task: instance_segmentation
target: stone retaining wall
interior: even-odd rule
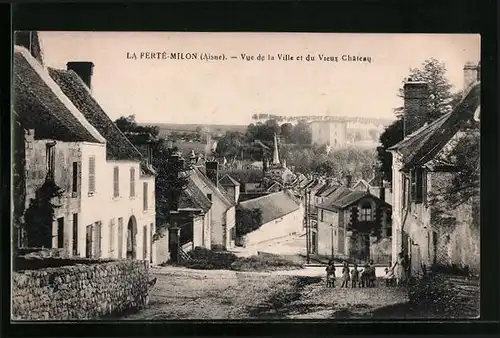
[[[12,320],[75,320],[94,319],[136,308],[142,308],[148,303],[149,262],[145,261],[132,261],[124,260],[97,264],[65,266],[54,268],[13,272],[12,279]]]

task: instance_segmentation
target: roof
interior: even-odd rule
[[[353,185],[352,189],[357,189],[355,188],[359,185],[364,185],[365,190],[370,188],[371,185],[365,180],[363,179],[361,179]]]
[[[195,183],[191,177],[189,177],[188,182],[186,187],[183,191],[179,199],[179,203],[178,208],[181,209],[199,209],[205,213],[209,211],[211,207],[212,203],[198,187]]]
[[[333,192],[330,196],[328,196],[327,200],[317,206],[318,208],[329,209],[330,209],[332,204],[338,199],[339,199],[349,194],[352,190],[348,188],[344,187],[339,187],[338,189]]]
[[[105,143],[106,139],[89,123],[78,109],[65,95],[59,86],[53,81],[48,72],[24,47],[14,46],[13,79],[15,99],[13,102],[16,115],[25,128],[36,130],[35,137],[66,141],[81,141],[101,143]]]
[[[278,219],[299,209],[299,205],[290,194],[285,191],[279,191],[281,192],[272,193],[268,195],[244,201],[239,204],[238,208],[246,210],[258,209],[261,210],[262,216],[262,224]]]
[[[224,186],[240,186],[240,183],[234,179],[228,174],[226,174],[219,180],[219,184],[223,185]]]
[[[477,82],[468,88],[463,98],[456,108],[451,112],[444,115],[428,125],[425,125],[394,146],[389,148],[388,151],[394,151],[402,155],[403,159],[403,166],[402,170],[406,170],[414,166],[423,165],[435,157],[460,129],[462,125],[473,118],[476,111],[480,104],[480,82]]]
[[[217,187],[208,177],[204,175],[200,168],[194,168],[191,172],[192,175],[196,175],[203,183],[208,188],[213,191],[213,193],[217,195],[228,208],[234,206],[236,202],[233,199],[228,193],[225,189],[222,188],[222,186]]]
[[[357,202],[362,198],[369,197],[375,200],[380,204],[390,205],[384,201],[373,195],[369,192],[365,191],[354,190],[347,193],[348,194],[343,194],[338,197],[334,199],[330,199],[318,207],[321,208],[330,210],[339,209],[343,209]]]
[[[340,187],[337,185],[328,185],[326,189],[322,190],[319,194],[316,194],[321,197],[328,197]]]
[[[49,68],[49,74],[60,87],[64,93],[82,113],[85,117],[99,132],[107,141],[107,145],[106,149],[107,159],[114,160],[142,160],[144,156],[135,147],[113,122],[94,98],[85,84],[75,72],[71,70],[60,70]]]

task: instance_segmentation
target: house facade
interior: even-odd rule
[[[347,142],[347,123],[339,121],[338,122],[330,121],[312,121],[311,124],[311,128],[312,144],[323,145],[328,146],[332,148],[340,148],[345,146]]]
[[[452,184],[454,168],[452,164],[443,165],[455,143],[471,131],[470,125],[479,124],[475,119],[480,109],[480,96],[479,65],[466,65],[464,71],[465,85],[463,99],[452,112],[445,114],[430,124],[413,124],[409,118],[406,137],[399,143],[389,149],[393,157],[392,172],[393,170],[392,195],[394,212],[393,217],[393,243],[392,247],[393,261],[399,252],[404,251],[409,254],[411,261],[411,271],[414,276],[420,276],[429,266],[456,264],[460,266],[467,266],[475,270],[479,270],[479,229],[473,226],[473,201],[463,203],[457,207],[450,206],[441,197],[443,191]],[[405,115],[417,109],[425,109],[425,105],[414,102],[426,99],[426,86],[409,82],[405,86]],[[473,132],[479,133],[479,127],[475,127]]]
[[[292,194],[288,191],[281,191],[275,193],[242,202],[238,206],[238,212],[243,212],[248,211],[259,210],[261,217],[259,227],[255,230],[244,235],[238,241],[244,246],[249,246],[284,237],[294,234],[302,232],[303,224],[304,210],[300,202],[296,201]]]
[[[92,148],[105,149],[106,140],[84,117],[81,113],[67,98],[55,82],[51,79],[47,70],[35,55],[22,46],[15,46],[13,68],[15,97],[13,115],[15,123],[14,140],[14,176],[16,188],[14,198],[17,202],[14,216],[24,225],[18,234],[17,243],[19,247],[57,248],[66,256],[79,256],[81,251],[81,224],[79,220],[84,212],[82,187],[85,183],[81,176],[84,153]],[[53,206],[53,216],[47,217],[47,210],[41,210],[46,196]],[[53,193],[59,191],[58,197]]]
[[[211,213],[212,222],[211,227],[211,244],[212,248],[219,248],[228,249],[234,247],[236,238],[235,208],[236,204],[234,197],[230,196],[226,190],[219,183],[219,166],[217,162],[206,162],[205,167],[205,174],[199,168],[195,168],[190,175],[197,186],[205,195],[212,202]]]
[[[82,257],[128,259],[143,259],[155,263],[155,253],[153,241],[155,230],[155,172],[148,164],[147,156],[134,147],[108,116],[92,95],[91,84],[93,66],[92,62],[68,62],[66,70],[48,68],[49,75],[60,88],[69,101],[82,113],[85,118],[106,140],[106,146],[88,146],[83,149],[81,155],[81,215],[78,220],[79,225],[78,242],[78,254]]]
[[[346,188],[340,188],[335,192],[334,196],[318,207],[318,245],[318,254],[343,258],[360,261],[371,259],[375,261],[386,260],[389,257],[374,257],[374,252],[370,247],[376,245],[378,241],[391,236],[391,206],[370,193],[366,191],[351,190]]]

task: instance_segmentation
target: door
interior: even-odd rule
[[[92,225],[88,225],[86,228],[86,247],[85,256],[88,258],[92,258],[92,242],[93,232]]]
[[[101,222],[96,222],[94,225],[94,237],[95,235],[94,244],[95,242],[94,251],[94,257],[96,258],[100,258],[101,256]]]
[[[57,219],[57,248],[61,249],[64,248],[64,218],[62,217]]]

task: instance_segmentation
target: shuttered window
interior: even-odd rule
[[[95,156],[91,156],[90,158],[89,156],[89,194],[93,194],[95,191],[95,183],[96,185],[95,178]]]
[[[118,257],[119,259],[123,258],[123,218],[118,218],[118,240],[117,238],[118,244]]]
[[[73,162],[72,165],[72,192],[75,193],[78,191],[78,162]]]
[[[119,167],[114,167],[113,174],[113,197],[118,197],[119,195]]]
[[[113,257],[113,254],[115,246],[115,219],[111,219],[110,224],[110,228],[109,230],[110,234],[109,241],[109,248],[110,256]]]
[[[135,168],[130,168],[130,197],[135,197]]]
[[[145,182],[143,184],[143,210],[147,210],[148,208],[148,184],[149,183]]]

